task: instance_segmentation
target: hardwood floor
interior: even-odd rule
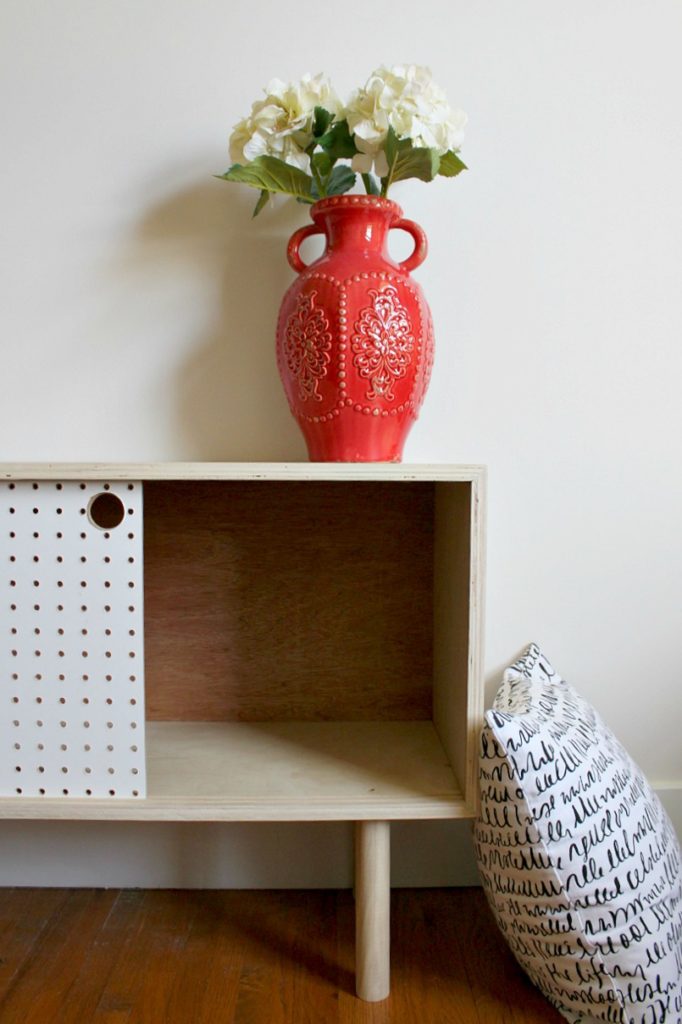
[[[354,997],[354,903],[349,891],[224,891],[0,889],[0,1024],[319,1024],[562,1024],[562,1019],[522,974],[498,934],[480,889],[394,890],[392,894],[392,994],[384,1003],[366,1004]]]

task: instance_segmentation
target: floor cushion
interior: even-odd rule
[[[607,1021],[625,1024],[682,1024],[682,862],[679,843],[667,814],[643,774],[588,702],[559,676],[535,644],[507,671],[481,733],[480,762],[481,808],[475,827],[475,844],[481,878],[497,922],[515,956],[537,986],[572,1024]]]

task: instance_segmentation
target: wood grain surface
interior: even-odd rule
[[[153,481],[145,484],[145,619],[147,715],[149,719],[210,721],[415,720],[432,717],[434,493],[433,482],[240,481],[198,482]]]
[[[4,1024],[337,1024],[562,1024],[562,1019],[519,969],[495,927],[481,889],[395,890],[391,893],[392,945],[391,996],[377,1004],[361,1002],[354,994],[354,904],[350,891],[260,891],[0,890],[0,1021]]]

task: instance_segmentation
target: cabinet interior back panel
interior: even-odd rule
[[[44,797],[141,797],[145,795],[143,587],[142,543],[142,485],[133,482],[19,481],[0,485],[1,645],[0,792],[3,796]]]
[[[434,490],[433,482],[239,481],[197,482],[152,481],[145,483],[145,619],[147,710],[149,719],[212,721],[418,720],[432,718]]]

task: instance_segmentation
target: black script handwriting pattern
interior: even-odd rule
[[[592,707],[555,672],[536,644],[507,671],[481,735],[480,758],[481,811],[474,830],[480,875],[500,929],[523,968],[571,1024],[607,1021],[622,1024],[682,1024],[682,857],[673,826],[647,780]]]

